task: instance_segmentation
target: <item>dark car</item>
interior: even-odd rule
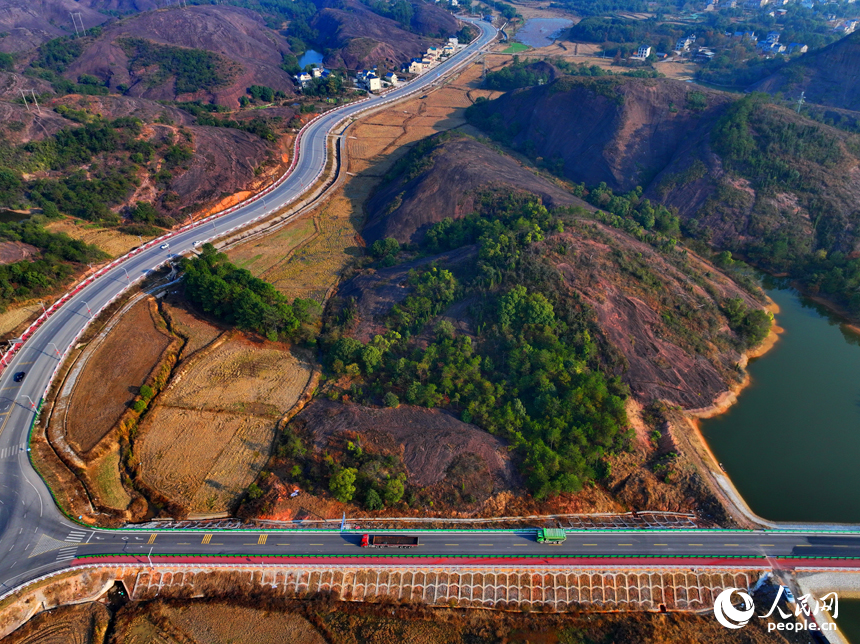
[[[26,374],[25,370],[20,372],[16,373],[13,378],[16,383],[23,381],[24,378]]]

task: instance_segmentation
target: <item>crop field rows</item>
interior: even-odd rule
[[[555,567],[538,568],[404,567],[373,568],[365,566],[286,566],[242,571],[243,581],[249,587],[273,588],[291,596],[330,592],[350,601],[373,601],[386,598],[443,606],[498,608],[547,606],[558,611],[578,606],[587,606],[607,610],[658,610],[662,605],[668,610],[697,610],[712,606],[715,598],[726,587],[750,587],[760,572],[741,570],[682,571],[669,569],[617,571]],[[178,568],[142,571],[137,576],[133,592],[134,599],[145,599],[194,588],[197,576],[210,574],[202,569]]]

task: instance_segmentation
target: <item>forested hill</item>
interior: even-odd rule
[[[641,186],[647,198],[678,210],[683,234],[697,241],[746,256],[764,269],[788,273],[801,280],[811,292],[821,293],[860,316],[860,222],[856,205],[860,196],[860,137],[810,120],[770,102],[764,94],[741,97],[664,79],[584,78],[563,77],[549,84],[509,92],[495,101],[479,102],[468,111],[470,121],[501,142],[540,160],[548,169],[582,184],[581,195],[599,188],[600,200],[588,196],[590,202],[623,216],[627,207],[612,196]]]
[[[811,52],[792,62],[772,75],[753,85],[751,89],[774,94],[778,93],[795,100],[803,93],[806,101],[824,105],[852,110],[860,110],[860,32],[856,32],[824,48]]]

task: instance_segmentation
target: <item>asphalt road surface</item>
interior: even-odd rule
[[[482,33],[475,43],[407,86],[361,104],[344,106],[319,118],[305,131],[298,162],[289,177],[265,198],[218,218],[214,223],[174,235],[167,250],[156,246],[139,253],[103,275],[68,301],[31,336],[0,377],[0,593],[37,576],[69,566],[76,557],[101,553],[145,555],[172,554],[236,554],[259,555],[284,554],[368,554],[357,545],[361,535],[354,533],[164,531],[160,533],[130,531],[95,531],[73,524],[58,511],[46,486],[29,462],[26,439],[38,403],[62,355],[94,313],[127,287],[128,282],[156,268],[172,254],[190,251],[193,242],[210,238],[249,222],[273,208],[296,200],[316,178],[324,165],[328,133],[342,118],[426,88],[465,64],[496,37],[496,30],[486,22],[475,21]],[[421,546],[408,551],[414,554],[495,556],[516,554],[542,556],[559,554],[686,555],[860,556],[860,534],[783,534],[752,532],[745,533],[701,531],[657,532],[574,532],[563,546],[537,545],[533,532],[421,533]],[[379,549],[370,551],[382,555],[406,552],[402,550]],[[23,370],[27,376],[17,384],[12,376]]]

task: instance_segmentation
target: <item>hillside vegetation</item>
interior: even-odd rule
[[[584,184],[576,191],[594,204],[594,191],[603,195],[601,206],[624,217],[627,207],[620,201],[612,203],[613,197],[640,187],[643,195],[676,211],[684,235],[732,253],[745,255],[767,270],[786,272],[803,281],[812,292],[821,292],[860,315],[860,241],[856,205],[860,192],[860,137],[807,119],[756,95],[741,98],[662,79],[644,80],[563,77],[548,85],[513,91],[494,101],[477,103],[467,114],[471,121],[496,139],[531,156],[559,175]],[[724,264],[731,267],[732,255],[726,255]]]

